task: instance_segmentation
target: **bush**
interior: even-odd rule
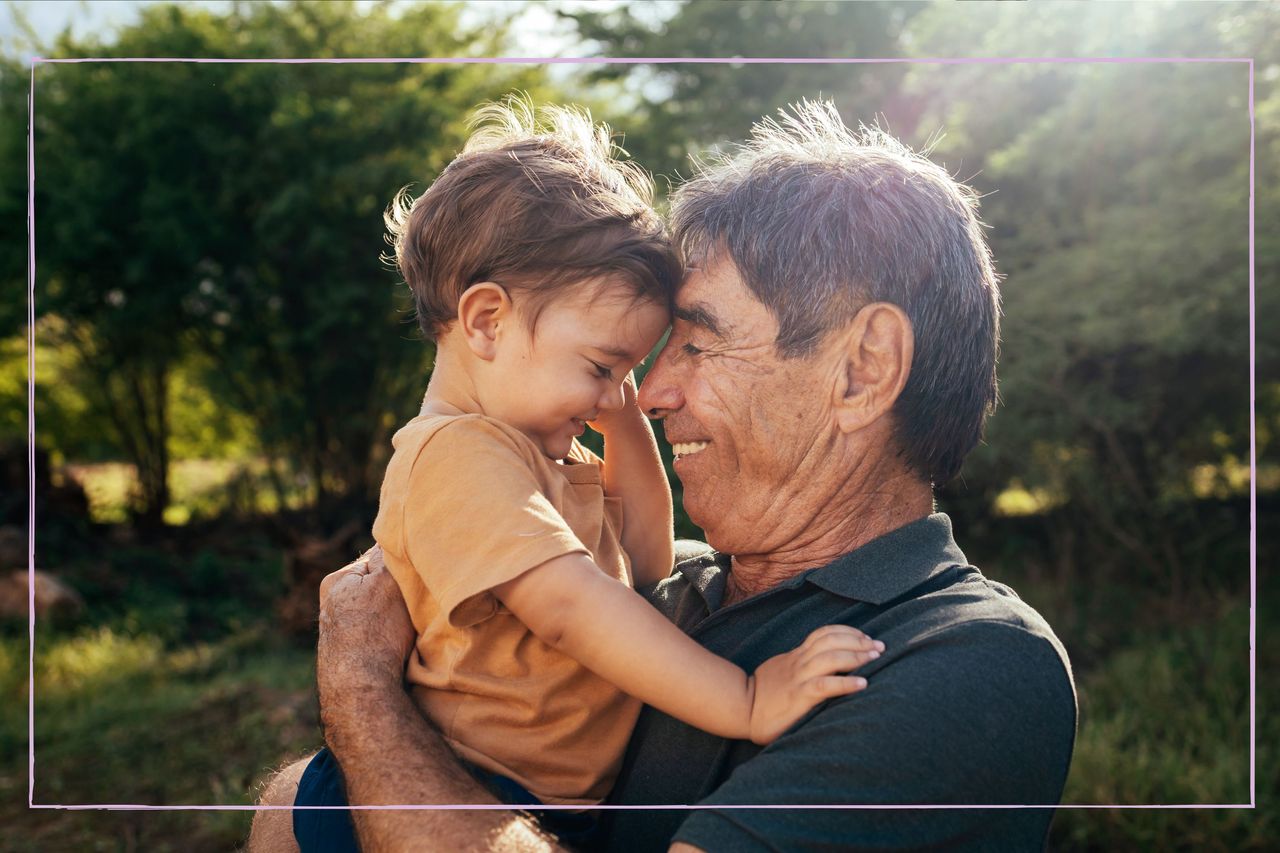
[[[1221,606],[1215,619],[1120,650],[1078,683],[1081,711],[1078,739],[1063,804],[1248,804],[1249,800],[1249,688],[1248,607],[1238,603]],[[1063,810],[1058,813],[1053,831],[1054,849],[1107,850],[1131,849],[1270,850],[1270,840],[1279,830],[1273,817],[1249,810]],[[1275,778],[1262,769],[1270,766],[1264,744],[1280,741],[1280,726],[1259,715],[1259,803],[1277,795]]]

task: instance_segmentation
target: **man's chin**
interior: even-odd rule
[[[734,500],[733,492],[720,489],[709,490],[710,494],[703,492],[686,481],[682,499],[684,510],[690,521],[702,531],[703,539],[720,553],[734,553],[733,548],[741,549],[751,545],[754,531],[742,529],[737,523],[739,503]]]
[[[713,524],[713,516],[703,511],[701,503],[696,496],[690,497],[690,490],[686,482],[683,494],[683,508],[690,521],[706,534],[708,524]]]

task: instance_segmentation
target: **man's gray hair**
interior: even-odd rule
[[[785,358],[808,357],[831,331],[846,327],[865,304],[886,301],[902,307],[912,323],[916,349],[908,381],[893,410],[898,443],[908,466],[938,486],[955,477],[969,451],[980,441],[986,417],[995,406],[999,302],[997,279],[978,215],[977,194],[937,165],[878,128],[848,129],[832,103],[803,101],[755,125],[748,143],[699,167],[697,175],[676,190],[671,203],[674,237],[686,265],[701,266],[726,253],[753,294],[770,310],[779,323],[776,351]]]

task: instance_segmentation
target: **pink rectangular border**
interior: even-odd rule
[[[39,804],[34,802],[34,660],[35,626],[34,544],[35,522],[34,430],[34,305],[35,271],[34,189],[35,185],[34,124],[35,68],[41,64],[74,64],[92,62],[176,62],[218,64],[341,64],[364,63],[409,64],[932,64],[953,65],[982,64],[1080,64],[1231,63],[1248,65],[1249,157],[1249,256],[1250,542],[1249,690],[1250,702],[1250,801],[1237,804],[1070,804],[1053,806],[1018,804],[968,805],[714,805],[600,806],[616,810],[665,810],[790,808],[795,809],[1010,809],[1033,808],[1089,809],[1256,809],[1256,597],[1257,593],[1256,478],[1255,211],[1255,119],[1254,58],[1241,57],[1091,57],[771,58],[756,57],[694,58],[521,57],[246,59],[214,58],[92,58],[46,59],[32,56],[28,134],[28,437],[29,491],[28,546],[29,626],[29,769],[28,804],[29,809],[155,811],[252,811],[287,810],[291,807],[228,804],[173,806],[134,804]],[[432,803],[349,807],[358,810],[511,810],[508,804],[440,805]],[[338,807],[306,806],[299,809],[331,810]],[[545,809],[576,808],[571,806],[541,806]]]

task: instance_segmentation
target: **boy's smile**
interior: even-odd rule
[[[587,423],[624,406],[623,384],[632,369],[646,357],[669,325],[667,307],[649,300],[636,300],[627,287],[610,282],[588,281],[544,307],[532,329],[520,311],[502,327],[494,356],[484,373],[482,395],[485,413],[520,429],[551,459],[565,459],[575,438],[584,433]]]

